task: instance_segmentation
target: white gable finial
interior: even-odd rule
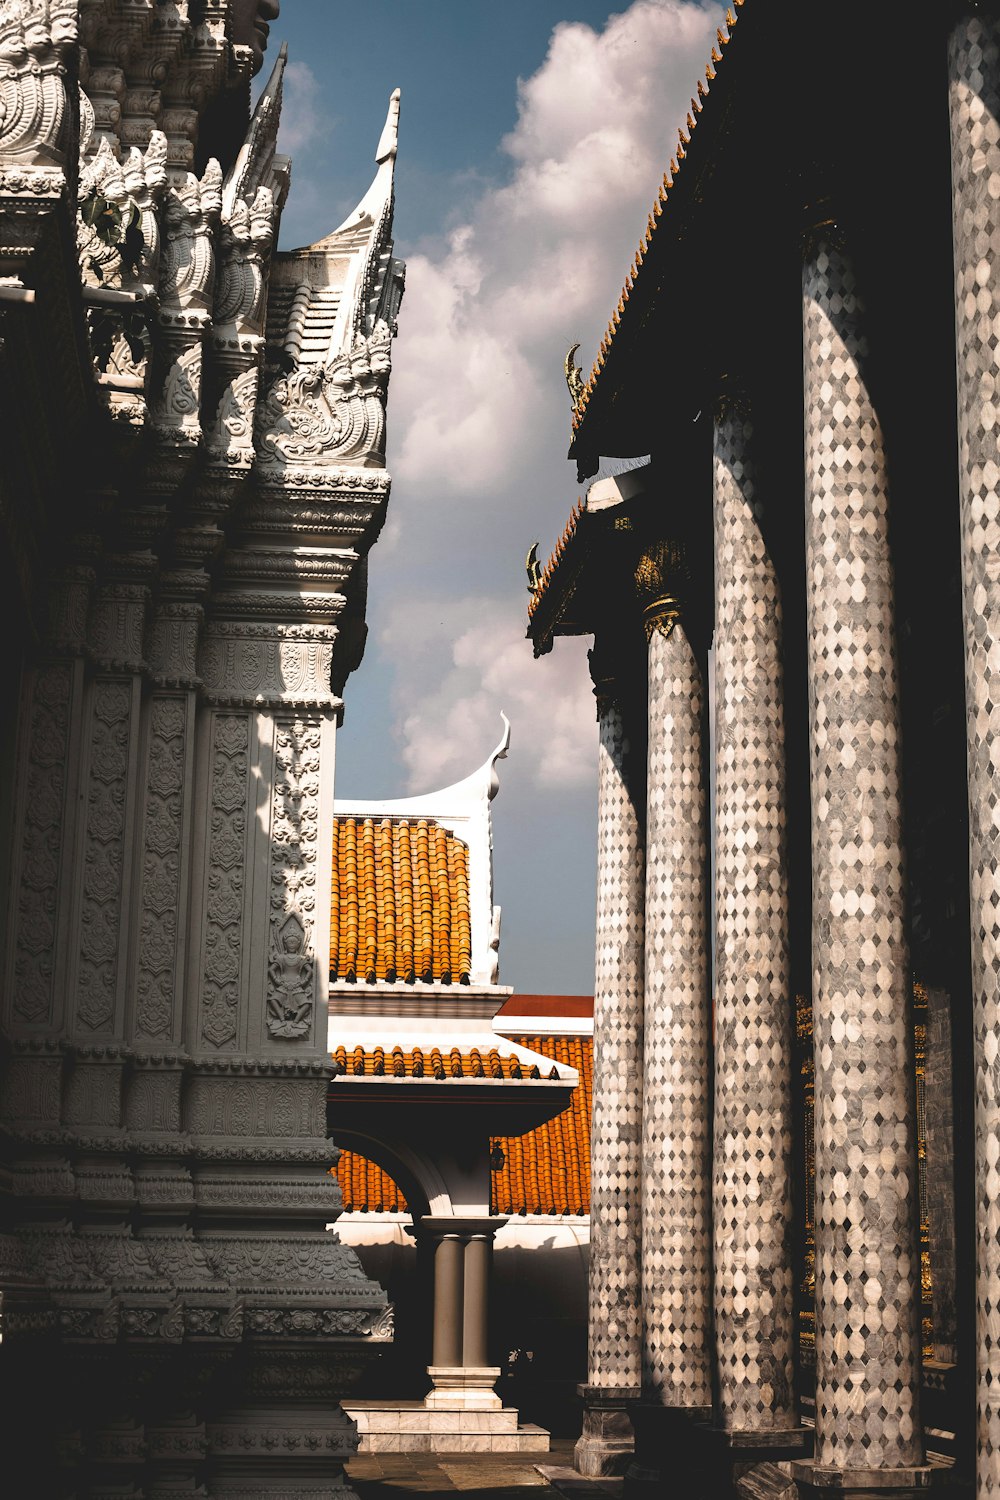
[[[489,789],[488,793],[490,801],[494,798],[500,787],[499,777],[496,770],[496,761],[507,758],[510,745],[511,733],[511,725],[505,714],[501,709],[500,715],[504,725],[504,731],[500,741],[487,762],[490,772]]]
[[[384,127],[378,145],[375,160],[380,165],[391,158],[396,158],[398,142],[398,131],[401,91],[397,87],[390,96],[388,111]]]

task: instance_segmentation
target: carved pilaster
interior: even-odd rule
[[[76,782],[75,752],[79,747],[78,724],[83,687],[83,666],[79,658],[60,658],[42,664],[25,673],[20,710],[20,739],[11,895],[4,1021],[15,1035],[23,1029],[58,1029],[62,1023],[67,953],[66,934],[72,890],[72,808]]]

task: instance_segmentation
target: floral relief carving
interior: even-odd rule
[[[122,682],[99,680],[94,685],[93,696],[88,805],[84,861],[79,964],[76,1013],[82,1024],[95,1031],[109,1026],[113,1018],[118,964],[120,905],[124,863],[125,809],[132,706],[131,689]]]
[[[278,721],[275,740],[275,777],[272,798],[270,893],[270,933],[266,1016],[269,1035],[276,1038],[294,1039],[311,1035],[317,977],[312,942],[315,907],[321,748],[321,726],[297,720]]]
[[[245,716],[216,716],[214,727],[212,766],[208,891],[206,904],[204,970],[202,989],[202,1039],[218,1049],[235,1042],[242,940],[246,827],[246,803],[249,774],[249,723]]]
[[[193,1135],[239,1138],[277,1137],[284,1140],[323,1134],[325,1123],[325,1091],[323,1085],[313,1080],[283,1081],[271,1078],[213,1078],[197,1077],[192,1080],[186,1103],[186,1125]]]
[[[175,975],[178,909],[180,897],[180,857],[185,747],[185,706],[178,698],[155,698],[151,709],[145,833],[142,873],[139,968],[137,982],[136,1034],[141,1037],[162,1037],[169,1034],[174,1012],[176,980]]]
[[[339,355],[329,365],[305,365],[278,379],[270,389],[263,408],[258,446],[260,461],[266,465],[306,464],[318,460],[348,459],[378,462],[384,457],[385,401],[391,362],[391,329],[380,320],[369,337],[358,335],[351,350]]]
[[[330,679],[335,632],[327,626],[318,631],[306,626],[294,627],[243,625],[232,627],[217,621],[202,647],[198,665],[203,683],[214,701],[252,705],[270,702],[326,707],[331,705]]]
[[[35,676],[31,709],[14,972],[13,1014],[26,1022],[41,1023],[51,1016],[54,953],[67,769],[71,678],[69,665],[62,664],[43,669]]]
[[[136,672],[143,668],[143,634],[149,591],[139,584],[115,584],[98,590],[91,615],[89,637],[91,650],[95,658],[106,671]]]

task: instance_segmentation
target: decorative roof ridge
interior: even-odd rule
[[[726,16],[726,33],[717,27],[717,46],[713,44],[709,62],[705,70],[706,87],[699,78],[696,88],[697,98],[691,97],[691,108],[686,117],[687,136],[682,126],[678,131],[678,144],[675,156],[671,158],[647,221],[646,231],[641,239],[614,312],[610,319],[589,376],[573,409],[572,426],[574,437],[582,423],[589,403],[607,359],[639,274],[639,270],[648,254],[670,193],[675,187],[695,129],[732,37],[745,0],[731,0]],[[529,618],[533,610],[529,604]]]
[[[544,597],[551,591],[553,579],[556,575],[578,531],[580,520],[586,509],[584,500],[578,498],[568,520],[547,561],[540,572],[538,584],[532,588],[528,606],[529,625]]]

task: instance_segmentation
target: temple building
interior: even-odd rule
[[[392,1336],[388,1298],[329,1227],[341,1207],[328,1128],[328,978],[335,741],[345,682],[362,657],[368,554],[382,527],[390,485],[385,463],[386,394],[404,271],[391,242],[399,96],[391,98],[372,185],[343,224],[315,246],[276,251],[291,162],[276,149],[285,59],[281,54],[251,116],[250,77],[259,68],[277,0],[17,0],[0,8],[0,390],[5,415],[0,507],[6,713],[0,723],[3,964],[0,1102],[0,1274],[5,1468],[34,1496],[339,1496],[357,1431],[338,1403]]]
[[[495,1247],[553,1248],[553,1218],[574,1220],[564,1244],[579,1267],[586,1236],[588,1096],[590,1006],[538,998],[537,1004],[562,1015],[540,1014],[499,982],[500,910],[493,900],[492,802],[500,786],[496,763],[508,754],[511,727],[505,721],[504,736],[484,765],[463,781],[435,793],[392,801],[334,803],[330,940],[329,1047],[338,1072],[329,1089],[329,1129],[343,1153],[337,1166],[348,1208],[393,1213],[389,1243],[410,1239],[412,1254],[369,1253],[365,1246],[387,1243],[364,1219],[345,1225],[345,1237],[374,1271],[387,1271],[397,1312],[396,1347],[376,1373],[377,1393],[347,1403],[367,1452],[404,1447],[443,1450],[546,1451],[549,1434],[506,1403],[496,1389],[509,1361],[499,1362]],[[529,1198],[546,1225],[539,1234],[504,1234],[511,1214],[526,1215]],[[550,1364],[550,1387],[574,1355],[565,1328]],[[584,1315],[583,1302],[557,1298],[565,1325]],[[525,1276],[529,1286],[547,1273],[534,1256]],[[502,1321],[508,1340],[518,1319]]]
[[[590,377],[573,380],[572,457],[589,488],[532,590],[528,629],[538,655],[565,634],[588,635],[600,730],[589,1345],[578,1468],[590,1476],[626,1471],[626,1493],[758,1496],[1000,1495],[1000,1056],[998,883],[1000,470],[997,448],[1000,235],[1000,15],[995,4],[947,4],[901,18],[895,6],[744,0],[719,31]]]

